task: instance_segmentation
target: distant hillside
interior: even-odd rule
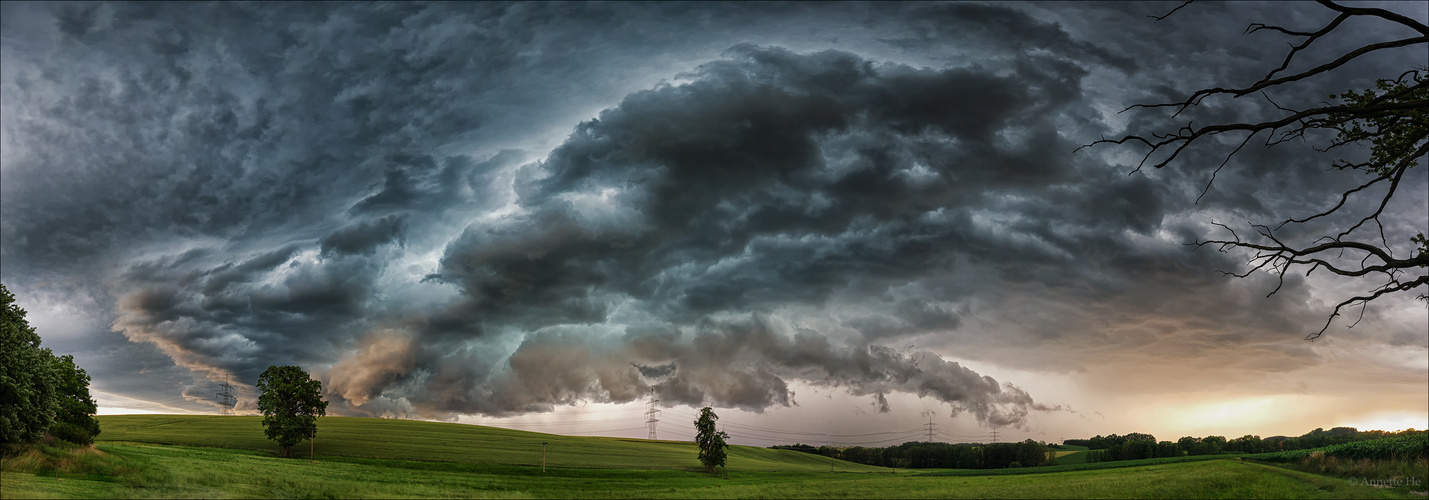
[[[549,467],[576,468],[664,469],[699,469],[694,443],[621,438],[565,436],[472,425],[418,421],[344,417],[321,417],[316,444],[316,454],[389,459],[505,465],[541,466],[542,442],[548,443],[546,461]],[[99,416],[102,432],[97,441],[150,443],[269,451],[277,453],[280,448],[264,437],[260,416],[113,415]],[[729,469],[737,471],[828,471],[832,465],[834,470],[849,472],[884,472],[890,469],[836,460],[806,453],[741,446],[730,446]],[[294,448],[294,453],[308,454],[308,442]]]

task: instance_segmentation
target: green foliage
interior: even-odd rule
[[[725,440],[729,437],[727,433],[716,430],[716,422],[719,418],[710,407],[703,407],[699,416],[694,423],[696,430],[696,443],[699,449],[697,458],[705,467],[712,470],[717,466],[725,466],[727,461],[727,445]]]
[[[0,283],[0,444],[33,442],[38,440],[54,419],[59,404],[55,392],[55,377],[50,349],[40,347],[41,339],[25,318],[26,312],[15,304],[15,297]]]
[[[1142,433],[1131,433],[1124,436],[1112,435],[1106,437],[1096,436],[1087,441],[1092,448],[1100,446],[1104,448],[1088,451],[1085,461],[1090,462],[1098,462],[1173,457],[1181,456],[1181,448],[1179,444],[1167,441],[1157,442],[1154,436]]]
[[[1227,441],[1227,450],[1232,452],[1245,453],[1258,453],[1271,451],[1265,447],[1265,442],[1257,435],[1247,435]]]
[[[1200,442],[1200,439],[1190,436],[1184,436],[1177,441],[1178,447],[1186,454],[1195,454],[1191,453]]]
[[[1345,113],[1331,114],[1329,118],[1339,132],[1338,143],[1370,143],[1371,158],[1369,163],[1361,167],[1368,173],[1379,176],[1389,176],[1401,162],[1412,168],[1418,165],[1415,153],[1429,135],[1429,112],[1424,104],[1429,101],[1429,78],[1415,71],[1410,79],[1391,80],[1378,79],[1374,88],[1358,92],[1351,90],[1332,98],[1340,98],[1345,105],[1364,108],[1418,104],[1408,108],[1375,113],[1366,118],[1352,119]]]
[[[1401,109],[1378,112],[1366,118],[1352,119],[1344,113],[1330,115],[1331,127],[1339,131],[1337,144],[1369,143],[1371,155],[1369,162],[1361,164],[1344,164],[1340,166],[1363,170],[1367,173],[1383,178],[1395,177],[1397,172],[1417,167],[1425,143],[1429,138],[1429,84],[1429,76],[1413,70],[1397,80],[1378,79],[1374,88],[1358,92],[1351,90],[1331,98],[1340,98],[1345,105],[1365,108],[1396,107]],[[1419,267],[1429,267],[1429,263],[1421,259],[1429,253],[1429,241],[1422,232],[1411,238],[1414,252],[1410,258],[1421,258]]]
[[[47,431],[51,436],[67,442],[84,445],[92,444],[94,435],[85,429],[68,422],[58,421],[51,425]]]
[[[301,441],[316,436],[316,417],[324,416],[328,402],[321,399],[321,382],[310,378],[309,374],[298,367],[290,366],[270,366],[260,376],[256,385],[260,392],[258,407],[264,416],[262,423],[266,436],[284,448],[285,456],[290,455],[291,447]]]
[[[1134,445],[1124,437],[1113,435],[1107,437],[1097,436],[1088,440],[1067,440],[1103,445],[1109,448],[1090,451],[1085,459],[1089,462],[1100,462],[1159,457],[1175,457],[1183,455],[1215,455],[1225,453],[1266,454],[1281,452],[1292,461],[1308,455],[1313,449],[1347,444],[1401,437],[1422,436],[1425,431],[1408,430],[1395,432],[1381,431],[1360,431],[1351,427],[1337,427],[1329,430],[1318,428],[1299,437],[1273,436],[1263,439],[1256,435],[1247,435],[1229,440],[1221,436],[1207,436],[1203,438],[1183,437],[1176,442],[1163,441],[1155,445],[1152,455],[1138,454]]]
[[[55,425],[65,424],[81,431],[90,438],[100,433],[99,421],[93,417],[98,408],[90,394],[89,385],[91,380],[86,371],[75,364],[71,354],[52,358],[56,384],[57,411],[55,417]],[[55,434],[59,438],[66,439],[62,436]]]
[[[1417,245],[1414,256],[1420,256],[1429,255],[1429,238],[1426,238],[1425,234],[1422,232],[1411,238],[1411,242]],[[1429,262],[1421,263],[1419,267],[1429,267]]]
[[[1201,444],[1202,446],[1197,454],[1217,454],[1222,453],[1228,441],[1225,437],[1212,435],[1213,436],[1207,436],[1201,439]]]
[[[928,442],[906,442],[900,445],[885,447],[860,447],[836,448],[827,446],[816,448],[803,444],[774,446],[773,449],[786,449],[818,454],[861,464],[900,468],[936,468],[991,469],[1010,467],[1013,462],[1025,467],[1035,467],[1047,465],[1050,446],[1029,439],[1022,442],[984,444]],[[1080,463],[1085,459],[1082,448],[1077,450],[1077,458],[1071,459],[1070,463]]]

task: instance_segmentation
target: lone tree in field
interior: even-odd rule
[[[1313,31],[1254,23],[1244,33],[1274,32],[1294,40],[1282,63],[1251,85],[1200,89],[1178,102],[1134,105],[1128,108],[1167,108],[1175,111],[1172,118],[1210,98],[1238,98],[1259,93],[1275,111],[1261,121],[1204,124],[1198,127],[1188,121],[1174,132],[1133,134],[1117,139],[1103,139],[1088,145],[1137,143],[1149,147],[1136,170],[1150,163],[1155,169],[1168,165],[1193,143],[1216,143],[1223,138],[1243,138],[1215,173],[1256,136],[1265,137],[1265,148],[1293,140],[1321,141],[1317,149],[1327,153],[1343,152],[1350,146],[1368,147],[1368,158],[1330,160],[1328,168],[1361,172],[1364,176],[1345,185],[1337,201],[1328,200],[1319,212],[1285,219],[1277,224],[1250,224],[1255,234],[1247,239],[1227,225],[1215,223],[1229,233],[1229,238],[1195,241],[1192,246],[1212,246],[1220,251],[1243,250],[1248,256],[1245,270],[1220,272],[1242,278],[1260,270],[1279,275],[1279,284],[1269,295],[1280,290],[1287,272],[1324,270],[1346,278],[1374,277],[1373,286],[1361,294],[1341,298],[1321,328],[1305,337],[1312,340],[1322,335],[1343,309],[1359,305],[1361,318],[1366,304],[1383,296],[1429,287],[1429,245],[1423,229],[1392,246],[1379,217],[1398,192],[1407,171],[1419,166],[1429,148],[1429,66],[1409,67],[1398,75],[1382,75],[1373,88],[1328,96],[1334,101],[1294,108],[1275,103],[1265,91],[1291,88],[1307,78],[1336,70],[1353,60],[1385,50],[1401,48],[1429,55],[1429,27],[1411,18],[1384,9],[1346,6],[1327,0],[1317,2],[1338,16]],[[1295,59],[1352,19],[1378,21],[1378,30],[1367,34],[1382,40],[1359,46],[1331,60],[1313,62],[1311,68],[1291,74],[1287,70]],[[1361,197],[1369,205],[1338,226],[1312,231],[1322,236],[1309,242],[1294,242],[1276,232],[1289,224],[1302,225],[1318,218],[1323,224],[1347,206],[1355,207]],[[1407,29],[1418,34],[1394,39],[1386,28]],[[1189,1],[1163,16],[1152,16],[1159,22],[1187,5]],[[1419,291],[1419,300],[1429,300],[1429,292]]]
[[[321,382],[310,378],[308,373],[296,366],[270,366],[260,376],[256,385],[259,391],[258,406],[264,417],[262,421],[266,436],[284,448],[284,456],[290,456],[291,447],[315,435],[317,417],[324,416],[328,402],[321,399]]]
[[[699,448],[698,458],[703,465],[712,471],[717,466],[725,466],[727,459],[726,444],[725,440],[729,437],[727,433],[716,429],[717,416],[710,407],[703,407],[698,418],[694,423],[696,430],[696,442]]]

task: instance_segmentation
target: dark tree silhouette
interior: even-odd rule
[[[1411,47],[1429,55],[1429,27],[1411,18],[1384,9],[1344,6],[1328,0],[1318,0],[1319,4],[1339,14],[1317,30],[1305,31],[1253,22],[1244,33],[1273,32],[1295,39],[1281,63],[1259,80],[1245,87],[1217,87],[1198,90],[1179,102],[1134,105],[1127,108],[1173,108],[1173,119],[1208,98],[1226,96],[1234,98],[1260,93],[1277,111],[1259,122],[1217,123],[1198,127],[1189,122],[1172,133],[1133,134],[1117,139],[1103,139],[1084,146],[1135,143],[1149,147],[1135,171],[1149,164],[1158,169],[1171,163],[1193,143],[1214,143],[1219,136],[1245,136],[1213,172],[1202,197],[1229,160],[1257,136],[1263,136],[1267,148],[1292,140],[1317,140],[1334,135],[1316,149],[1329,153],[1350,145],[1369,146],[1368,160],[1331,160],[1331,169],[1360,171],[1366,175],[1360,183],[1346,186],[1336,203],[1308,216],[1290,217],[1275,225],[1249,223],[1255,236],[1244,237],[1226,224],[1214,223],[1228,232],[1229,238],[1194,241],[1188,245],[1211,246],[1221,251],[1244,250],[1249,256],[1244,270],[1219,272],[1241,278],[1261,270],[1279,275],[1279,283],[1267,296],[1275,294],[1283,286],[1285,273],[1303,269],[1307,276],[1319,268],[1343,277],[1376,277],[1374,288],[1339,301],[1321,328],[1305,337],[1310,340],[1320,337],[1345,308],[1359,305],[1361,319],[1365,305],[1381,297],[1429,286],[1429,252],[1423,230],[1409,240],[1409,255],[1393,250],[1380,219],[1387,205],[1398,194],[1406,172],[1420,164],[1429,148],[1429,67],[1408,68],[1395,78],[1380,79],[1374,88],[1329,96],[1337,101],[1299,109],[1281,106],[1270,99],[1265,90],[1289,87],[1310,77],[1336,70],[1353,60],[1388,49]],[[1366,44],[1308,69],[1290,74],[1287,69],[1301,54],[1356,17],[1409,28],[1418,35]],[[1291,243],[1275,233],[1289,224],[1302,224],[1335,214],[1362,196],[1375,208],[1306,244]],[[1162,16],[1151,16],[1159,22],[1186,6],[1189,1]],[[1418,299],[1429,300],[1429,293],[1420,292]]]

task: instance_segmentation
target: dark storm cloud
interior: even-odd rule
[[[583,125],[541,164],[528,167],[534,177],[517,187],[526,214],[494,227],[476,224],[446,250],[441,278],[459,284],[479,300],[533,306],[543,295],[559,301],[572,295],[566,291],[598,286],[697,314],[798,301],[818,303],[832,290],[856,279],[901,280],[941,264],[948,253],[934,249],[959,239],[952,211],[987,201],[990,188],[1016,189],[1065,179],[1072,171],[1063,152],[1071,147],[1038,118],[1065,104],[1054,89],[1026,84],[1021,75],[997,76],[967,69],[925,70],[868,61],[847,53],[829,52],[800,56],[781,49],[741,46],[731,50],[732,59],[708,64],[689,76],[696,82],[632,94],[618,107]],[[1002,145],[994,134],[1015,127],[1028,136],[1025,146]],[[1062,70],[1029,66],[1027,72]]]
[[[701,325],[710,314],[764,312],[795,304],[822,306],[840,289],[896,285],[951,268],[955,249],[997,245],[969,232],[968,208],[985,204],[995,192],[1029,189],[1068,179],[1073,170],[1062,153],[1070,149],[1041,118],[1067,104],[1080,73],[1062,65],[1027,62],[1018,74],[1001,76],[965,68],[934,70],[874,62],[840,51],[800,55],[781,49],[742,45],[690,74],[691,83],[639,92],[577,129],[567,142],[538,164],[528,165],[517,187],[522,213],[497,222],[472,224],[446,249],[438,279],[460,286],[480,319],[537,328],[564,323],[605,323],[611,302],[628,298],[667,321]],[[935,397],[995,425],[1020,424],[1029,408],[1047,409],[1022,392],[938,359],[921,370],[886,346],[859,343],[838,347],[812,329],[796,335],[794,345],[782,345],[764,328],[743,327],[727,332],[643,337],[655,356],[639,361],[656,364],[679,358],[673,373],[651,384],[665,401],[697,405],[705,401],[749,409],[791,404],[788,379],[834,384],[867,396],[902,390]],[[507,393],[465,394],[439,407],[441,411],[490,412],[492,400],[523,409],[571,402],[578,397],[625,402],[644,393],[644,384],[628,386],[642,370],[623,353],[604,360],[610,348],[570,333],[529,339],[510,356],[510,376],[526,385]],[[961,320],[947,305],[908,300],[894,307],[896,330],[907,333],[955,329]],[[1013,127],[1029,139],[1015,144],[996,135]],[[499,382],[458,379],[445,384],[506,387]],[[591,366],[609,366],[620,376],[590,374]],[[861,329],[871,339],[887,335],[873,325]],[[450,341],[445,331],[422,343]],[[683,341],[697,348],[676,354]]]
[[[905,18],[908,24],[902,36],[882,39],[892,45],[920,51],[947,46],[950,41],[967,39],[993,41],[988,45],[996,46],[1004,44],[1006,40],[1013,40],[1013,44],[1048,51],[1075,59],[1103,64],[1127,72],[1134,71],[1138,65],[1130,55],[1115,54],[1095,44],[1074,39],[1057,24],[1038,20],[1025,12],[1003,6],[965,3],[946,3],[942,4],[916,4],[909,9]]]
[[[627,402],[654,392],[664,402],[694,406],[710,403],[760,412],[771,406],[797,404],[786,380],[801,380],[883,400],[880,412],[891,410],[881,396],[898,390],[947,402],[955,412],[967,412],[984,424],[998,426],[1023,426],[1030,411],[1057,411],[1063,408],[1038,404],[1023,390],[1009,383],[1001,383],[926,351],[905,354],[880,345],[839,346],[815,331],[781,332],[765,318],[757,317],[744,320],[702,322],[683,333],[677,328],[635,330],[609,337],[581,327],[563,326],[544,329],[527,336],[506,362],[505,370],[484,373],[484,368],[443,362],[425,363],[409,354],[416,345],[409,336],[387,332],[376,335],[364,345],[391,344],[382,350],[368,348],[333,369],[336,391],[349,401],[365,404],[378,388],[406,385],[393,383],[409,373],[417,384],[405,396],[420,409],[435,413],[481,413],[491,415],[550,410],[555,406],[592,400]],[[345,392],[355,383],[367,382],[379,371],[387,384],[363,384],[370,390],[354,395]],[[360,377],[341,374],[350,367],[362,367]],[[435,372],[423,372],[422,366],[439,367]],[[394,366],[385,360],[400,359]]]
[[[761,409],[797,403],[791,384],[835,387],[889,410],[888,393],[929,396],[992,426],[1024,426],[1031,412],[1056,410],[1056,395],[1033,395],[944,358],[985,359],[1015,367],[1042,366],[1049,355],[1007,350],[1012,346],[1058,349],[1058,354],[1144,349],[1164,338],[1216,333],[1186,348],[1233,359],[1273,351],[1275,334],[1299,329],[1312,297],[1305,280],[1291,278],[1277,300],[1246,307],[1265,291],[1222,279],[1211,270],[1235,268],[1233,256],[1182,248],[1209,228],[1187,210],[1251,219],[1314,206],[1334,179],[1306,154],[1244,153],[1195,207],[1207,171],[1177,168],[1132,177],[1114,152],[1072,150],[1095,137],[1163,124],[1151,115],[1109,115],[1132,101],[1179,97],[1183,87],[1256,72],[1266,46],[1236,47],[1230,59],[1196,51],[1167,56],[1145,39],[1182,48],[1221,6],[1153,27],[1138,7],[1091,5],[1040,10],[1001,5],[272,4],[144,4],[50,5],[4,3],[3,273],[8,284],[38,287],[57,276],[79,280],[109,307],[105,321],[131,341],[151,344],[200,379],[163,378],[198,402],[226,377],[244,385],[270,364],[297,363],[321,375],[338,414],[511,415],[585,401],[629,402],[655,391],[667,403]],[[1093,22],[1121,21],[1135,36],[1073,35]],[[1209,105],[1188,115],[1199,121],[1249,112],[1239,106]],[[1219,164],[1215,151],[1190,151],[1187,162]],[[1276,353],[1312,364],[1313,353]]]
[[[396,241],[400,243],[405,229],[404,218],[397,216],[388,216],[372,221],[359,223],[333,233],[326,237],[320,242],[321,252],[325,255],[358,254],[371,254],[378,246]]]

